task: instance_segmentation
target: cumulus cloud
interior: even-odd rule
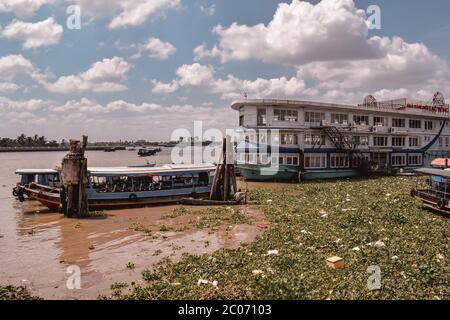
[[[176,52],[176,48],[170,43],[168,42],[164,42],[157,38],[152,37],[142,46],[142,50],[143,50],[148,52],[150,57],[155,58],[157,58],[161,60],[165,60],[169,58],[169,56],[174,54]]]
[[[145,22],[150,18],[169,9],[178,8],[181,4],[181,0],[97,0],[71,0],[80,5],[84,13],[94,19],[101,18],[113,18],[109,24],[109,28],[113,29],[125,27],[142,25]]]
[[[33,15],[43,6],[49,4],[53,4],[58,2],[58,0],[0,0],[0,13],[3,12],[10,13],[10,12],[14,13],[17,17],[22,18],[27,18]]]
[[[52,106],[53,102],[49,100],[34,99],[28,100],[14,100],[4,97],[0,97],[0,111],[12,111],[16,112],[44,110]]]
[[[2,80],[4,90],[9,91],[14,91],[23,86],[23,84],[30,81],[35,82],[43,81],[48,75],[41,73],[39,69],[35,68],[33,64],[27,59],[21,55],[7,55],[9,56],[0,57],[0,73]]]
[[[34,23],[29,23],[21,21],[14,21],[7,26],[1,33],[2,36],[9,39],[17,39],[23,41],[23,49],[30,49],[58,44],[63,33],[63,29],[62,26],[56,23],[53,18],[48,18],[46,20]]]
[[[178,89],[179,85],[178,85],[177,81],[173,81],[170,83],[164,83],[156,80],[152,80],[152,92],[156,94],[169,94],[174,92]]]
[[[14,83],[8,82],[0,82],[0,93],[9,93],[16,92],[20,87],[20,86]]]
[[[213,94],[220,94],[222,99],[230,100],[242,97],[243,93],[256,97],[300,97],[301,94],[309,94],[304,89],[306,88],[304,81],[295,77],[288,78],[284,77],[269,79],[258,78],[255,80],[242,80],[232,75],[228,75],[225,79],[215,78],[215,70],[213,66],[196,63],[190,65],[184,64],[176,70],[177,78],[170,83],[163,83],[153,80],[153,91],[156,93],[165,93],[164,88],[168,91],[173,92],[180,87],[193,88],[201,89]]]
[[[11,132],[16,132],[17,125],[21,124],[21,130],[28,134],[39,133],[48,136],[54,136],[54,132],[63,132],[68,137],[83,134],[89,135],[91,141],[100,140],[122,139],[125,131],[128,139],[170,140],[173,129],[184,128],[192,130],[193,121],[203,121],[203,130],[234,128],[237,116],[230,116],[230,110],[228,106],[223,107],[183,105],[170,105],[166,106],[149,102],[135,103],[122,100],[117,100],[104,104],[85,98],[68,101],[62,104],[51,100],[23,100],[17,101],[6,98],[0,96],[0,113],[3,121],[0,127],[0,136],[11,135]],[[157,131],[147,129],[152,127],[158,127]]]
[[[293,0],[291,4],[281,3],[278,7],[272,19],[267,25],[259,24],[252,26],[242,25],[235,23],[226,28],[220,25],[216,26],[212,31],[218,36],[219,42],[213,49],[208,51],[204,46],[196,48],[198,58],[211,56],[218,57],[223,61],[256,59],[266,62],[291,64],[296,65],[314,61],[338,60],[343,59],[377,58],[383,55],[383,51],[376,39],[368,39],[368,29],[365,12],[356,8],[352,0],[323,0],[315,5],[305,1]]]
[[[68,94],[69,93],[78,93],[87,91],[96,92],[117,92],[127,90],[127,86],[123,83],[127,80],[127,74],[133,66],[121,57],[114,57],[110,59],[104,59],[93,64],[90,69],[87,70],[76,75],[62,76],[53,83],[44,82],[44,85],[47,89],[52,92]]]
[[[339,102],[352,103],[359,102],[362,96],[368,93],[379,92],[384,89],[394,93],[421,96],[418,92],[422,90],[433,92],[439,90],[449,93],[450,72],[447,61],[433,53],[422,43],[409,43],[398,37],[369,37],[367,18],[364,11],[356,8],[353,0],[323,0],[315,5],[305,1],[293,0],[290,4],[284,3],[279,5],[271,21],[267,24],[258,24],[251,26],[234,23],[230,27],[217,26],[212,30],[218,39],[218,43],[210,49],[203,43],[194,49],[195,62],[218,57],[223,63],[234,60],[239,61],[256,60],[268,63],[289,65],[298,71],[294,81],[298,84],[308,83],[309,87],[303,88],[295,86],[302,97],[312,97]],[[270,87],[274,86],[274,81],[260,81],[260,83],[270,83]],[[408,91],[401,90],[395,91],[399,86]],[[233,84],[240,81],[227,80]],[[271,92],[269,89],[261,92]]]

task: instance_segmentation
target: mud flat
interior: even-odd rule
[[[65,219],[58,214],[48,213],[43,209],[39,214],[35,213],[36,207],[31,203],[25,203],[24,215],[33,215],[32,219],[24,220],[17,232],[33,243],[33,257],[23,257],[21,265],[4,263],[1,272],[2,285],[26,286],[32,294],[47,299],[95,299],[101,294],[108,294],[113,283],[140,283],[142,278],[141,273],[145,270],[151,270],[153,266],[162,260],[168,258],[172,261],[177,261],[185,253],[196,255],[213,252],[222,248],[237,248],[243,243],[251,242],[265,231],[256,225],[265,222],[264,216],[258,211],[247,206],[229,208],[211,209],[229,211],[231,215],[235,212],[248,223],[233,224],[226,220],[211,220],[209,215],[203,212],[209,208],[200,208],[173,206],[155,207],[110,211],[93,218],[79,220]],[[66,273],[69,266],[78,266],[81,271],[81,290],[69,290],[65,284],[72,274]]]

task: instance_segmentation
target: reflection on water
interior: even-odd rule
[[[17,181],[14,171],[19,168],[52,168],[59,165],[65,153],[0,153],[0,284],[25,285],[31,289],[33,293],[49,299],[66,298],[96,298],[98,294],[108,292],[109,286],[115,282],[124,282],[139,281],[141,272],[164,257],[179,258],[183,252],[196,253],[211,252],[223,247],[233,247],[252,240],[259,234],[250,226],[236,226],[231,230],[219,230],[215,235],[205,230],[193,230],[185,232],[165,232],[162,237],[159,231],[160,218],[175,207],[143,208],[108,212],[107,218],[101,219],[77,220],[65,219],[59,214],[50,212],[44,207],[33,201],[19,202],[12,197],[11,190]],[[138,158],[135,152],[125,151],[118,151],[114,153],[88,152],[88,166],[120,166],[145,164],[146,160],[160,164],[170,163],[170,150],[166,149],[155,157],[147,158]],[[65,285],[68,277],[66,270],[69,265],[78,265],[82,270],[82,290],[68,290]],[[143,233],[132,230],[131,226],[135,220],[153,228],[155,237],[150,238]],[[127,262],[133,262],[136,267],[133,271],[126,268]]]

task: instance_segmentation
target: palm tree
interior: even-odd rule
[[[22,146],[23,145],[25,144],[26,136],[26,135],[22,133],[18,138],[17,136],[17,141],[18,145]]]

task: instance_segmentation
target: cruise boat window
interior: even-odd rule
[[[421,129],[422,127],[422,121],[420,120],[416,120],[410,119],[409,122],[409,127],[413,129]]]
[[[399,128],[404,128],[406,127],[406,123],[405,119],[395,118],[393,118],[392,121],[392,127]]]
[[[331,122],[335,124],[347,125],[348,123],[348,115],[346,114],[342,114],[332,113],[331,116]]]
[[[354,144],[358,146],[365,146],[369,145],[369,137],[367,136],[354,136],[353,139]]]
[[[305,112],[305,123],[314,124],[320,124],[324,119],[325,121],[325,113],[315,112]]]
[[[244,115],[240,115],[239,118],[239,126],[242,127],[244,126]]]
[[[331,168],[345,168],[349,167],[349,159],[348,155],[342,154],[332,154],[330,158],[331,163],[330,164]]]
[[[380,117],[376,116],[375,118],[374,116],[374,126],[385,126],[387,125],[386,118],[384,117]]]
[[[358,115],[354,115],[353,118],[353,122],[357,125],[368,125],[369,123],[369,116]]]
[[[296,155],[289,155],[286,157],[286,161],[287,165],[292,165],[297,166],[299,162],[298,160],[298,156]]]
[[[276,121],[282,121],[297,122],[298,120],[298,111],[296,110],[274,109],[274,118],[272,118]]]
[[[406,141],[405,137],[392,137],[392,146],[395,147],[404,147],[405,145],[405,139]]]
[[[420,138],[418,137],[410,137],[409,139],[409,143],[410,147],[419,147],[420,145]]]
[[[384,136],[375,136],[373,137],[374,141],[373,145],[376,146],[388,146],[388,138]]]
[[[418,155],[409,155],[409,164],[413,166],[421,166],[422,164],[422,155],[420,154],[416,154]]]
[[[257,113],[257,124],[258,126],[262,126],[266,125],[266,109],[258,108]]]
[[[284,145],[297,145],[298,143],[298,135],[296,134],[281,134],[281,144]]]
[[[406,156],[404,155],[393,155],[391,160],[392,166],[405,166],[406,164]]]
[[[305,144],[310,145],[325,145],[325,135],[315,134],[305,134],[305,139],[304,137]]]
[[[326,154],[305,154],[304,157],[304,167],[306,168],[313,169],[317,169],[326,168]]]
[[[425,121],[425,130],[430,131],[434,130],[433,123],[433,121]]]

